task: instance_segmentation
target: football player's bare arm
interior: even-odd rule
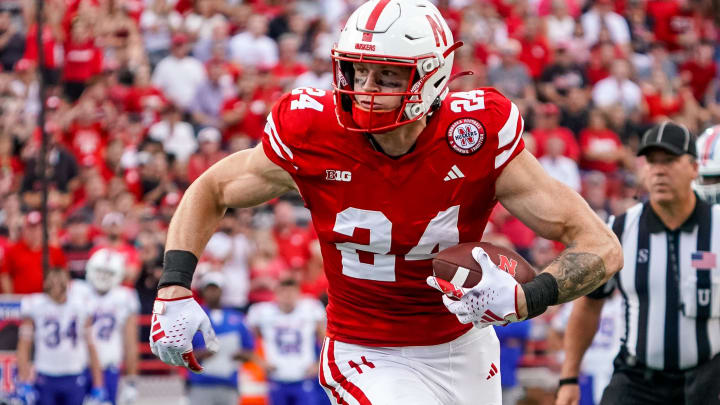
[[[104,387],[104,376],[96,347],[92,338],[92,319],[88,318],[83,330],[87,340],[87,346],[89,361],[89,366],[92,378],[92,383],[94,388],[100,388]]]
[[[605,300],[585,297],[581,297],[574,302],[571,314],[567,324],[563,342],[563,347],[565,354],[561,371],[561,378],[571,378],[579,375],[582,358],[594,339],[599,323],[603,306]],[[555,405],[576,405],[579,400],[579,388],[577,384],[567,384],[559,387]]]
[[[533,156],[526,149],[512,160],[500,175],[496,183],[496,196],[503,206],[541,237],[562,242],[568,247],[562,254],[542,271],[554,275],[558,285],[558,304],[569,301],[589,293],[606,281],[621,268],[623,260],[621,247],[616,237],[579,195],[563,184],[549,176]]]
[[[17,346],[17,356],[18,378],[19,382],[29,382],[31,377],[31,353],[34,336],[34,324],[32,320],[28,318],[22,320],[19,330],[19,338]]]
[[[196,257],[200,257],[209,239],[217,227],[227,208],[242,208],[254,206],[278,196],[297,187],[288,173],[268,159],[260,145],[253,148],[234,153],[213,165],[194,182],[188,188],[171,220],[167,237],[166,250],[185,250],[193,253]],[[159,289],[158,298],[167,299],[190,295],[190,291],[183,287],[175,285]]]
[[[138,372],[138,363],[139,359],[138,340],[139,332],[137,320],[137,315],[133,315],[129,315],[125,323],[124,330],[124,353],[125,361],[124,363],[126,376],[136,376]]]

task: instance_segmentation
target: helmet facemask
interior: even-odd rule
[[[427,111],[423,106],[425,102],[422,96],[422,90],[426,83],[432,79],[437,72],[440,64],[436,55],[431,55],[402,59],[379,55],[368,56],[360,53],[341,53],[334,49],[332,53],[334,81],[333,85],[337,116],[340,124],[349,131],[375,133],[387,132],[406,124],[417,121],[423,117]],[[354,88],[355,70],[354,63],[362,63],[410,68],[410,73],[404,90],[399,92],[375,92],[357,91]],[[376,109],[376,97],[385,97],[392,96],[401,97],[400,107],[390,110],[384,110]],[[370,103],[369,107],[361,106],[357,101],[357,96],[370,96]],[[440,86],[444,80],[438,80],[436,85]]]
[[[720,175],[710,176],[706,176],[700,175],[693,183],[693,188],[700,198],[709,203],[713,204],[720,203]]]

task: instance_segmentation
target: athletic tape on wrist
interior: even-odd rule
[[[164,257],[163,272],[158,284],[158,289],[169,286],[178,285],[190,289],[194,271],[198,261],[197,257],[192,252],[181,250],[170,250],[166,252]]]
[[[554,276],[548,273],[541,273],[528,283],[520,284],[525,294],[528,314],[527,319],[533,318],[544,313],[548,306],[557,304],[559,294],[557,281]]]

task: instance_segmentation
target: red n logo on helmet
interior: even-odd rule
[[[444,46],[447,46],[447,41],[446,34],[438,17],[434,16],[426,15],[426,17],[431,27],[436,42],[436,46],[440,47],[440,37],[442,37],[443,42]]]
[[[499,267],[500,269],[505,271],[514,277],[516,272],[517,261],[509,258],[503,255],[498,255],[500,259]]]

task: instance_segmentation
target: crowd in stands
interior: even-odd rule
[[[83,277],[85,261],[94,250],[107,246],[126,252],[130,272],[126,283],[137,287],[145,314],[150,311],[161,266],[165,229],[187,186],[214,163],[231,153],[256,145],[263,132],[266,114],[282,93],[300,85],[331,89],[330,49],[348,14],[360,0],[45,0],[42,15],[42,32],[37,32],[35,0],[1,0],[0,11],[0,245],[3,292],[26,293],[42,290],[40,251],[42,184],[38,160],[42,136],[37,124],[40,109],[38,77],[42,75],[47,86],[45,126],[49,141],[49,181],[48,214],[51,266],[66,266],[74,277]],[[437,0],[456,40],[466,43],[456,52],[454,72],[474,71],[450,83],[453,91],[493,85],[517,104],[525,120],[525,143],[550,174],[579,192],[602,218],[624,211],[641,194],[635,150],[642,132],[654,123],[669,119],[684,124],[695,134],[720,119],[720,29],[710,0]],[[252,303],[270,300],[279,277],[288,271],[299,275],[304,292],[322,298],[326,287],[319,246],[298,196],[290,196],[256,208],[228,212],[201,259],[198,272],[222,270],[231,286],[223,297],[225,305],[243,309]],[[563,247],[540,239],[499,205],[487,229],[486,239],[512,247],[540,265],[556,255]]]

